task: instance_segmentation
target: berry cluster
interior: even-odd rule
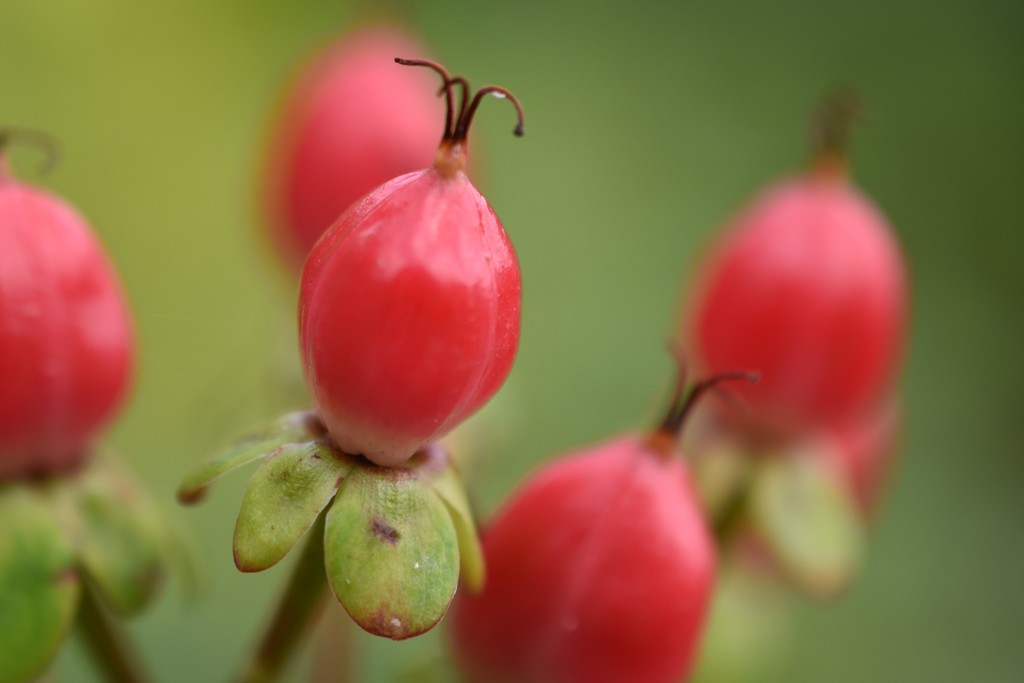
[[[847,178],[846,147],[855,108],[846,94],[829,100],[816,121],[811,169],[769,188],[724,229],[700,267],[672,342],[679,371],[665,417],[648,433],[624,435],[558,458],[536,472],[478,534],[468,497],[441,439],[485,405],[505,383],[519,343],[521,284],[517,255],[494,211],[466,174],[469,130],[486,95],[508,100],[516,110],[515,135],[523,135],[523,109],[514,95],[497,85],[476,89],[435,62],[394,56],[420,52],[416,41],[392,28],[359,30],[313,60],[292,89],[273,136],[264,188],[269,228],[285,262],[302,265],[298,307],[300,354],[313,409],[291,413],[241,439],[187,477],[177,492],[182,503],[197,502],[216,478],[257,462],[236,520],[232,552],[239,571],[255,573],[275,565],[305,538],[302,555],[265,637],[239,680],[273,681],[328,594],[332,593],[359,627],[396,641],[428,632],[448,613],[454,660],[471,683],[677,683],[691,676],[721,565],[734,560],[768,570],[814,598],[834,598],[854,579],[900,422],[895,388],[906,332],[907,278],[900,248],[883,215]],[[0,651],[0,681],[30,681],[50,661],[80,602],[110,660],[111,622],[94,598],[123,614],[139,610],[154,593],[165,562],[182,552],[145,496],[109,458],[92,458],[95,438],[125,397],[135,357],[132,327],[117,277],[85,221],[61,200],[11,178],[1,153],[8,142],[31,134],[0,130],[0,519],[19,520],[0,529],[0,641],[16,631],[40,635],[13,655]],[[138,680],[123,658],[112,657],[119,680]],[[434,71],[442,83],[434,90],[409,65]]]
[[[483,545],[489,578],[482,594],[458,597],[451,625],[456,659],[470,681],[648,682],[685,680],[694,660],[714,582],[715,557],[767,556],[769,566],[812,597],[831,598],[846,588],[855,574],[863,540],[858,508],[866,515],[873,506],[890,455],[896,424],[892,388],[902,351],[906,302],[905,272],[898,244],[881,214],[846,178],[844,151],[851,112],[847,99],[832,99],[822,111],[811,170],[805,175],[770,188],[725,229],[704,263],[678,332],[680,376],[674,402],[661,427],[648,437],[627,436],[557,460],[531,477],[484,532]],[[700,394],[724,379],[755,379],[736,370],[755,370],[760,380],[730,386],[726,402],[707,402],[696,414],[684,464],[678,446],[679,432]],[[704,377],[681,403],[688,354]]]

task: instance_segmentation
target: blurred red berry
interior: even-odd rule
[[[484,531],[483,544],[488,573],[484,591],[478,597],[459,592],[449,617],[451,639],[460,669],[471,683],[681,683],[693,664],[713,586],[715,570],[714,550],[683,460],[661,450],[643,438],[629,436],[565,458],[548,465],[529,480]]]
[[[688,469],[678,449],[679,433],[698,398],[714,385],[732,379],[756,380],[755,374],[725,373],[697,384],[685,394],[685,364],[680,355],[678,383],[668,413],[659,428],[647,437],[625,436],[556,460],[531,477],[486,528],[482,540],[488,578],[480,595],[457,594],[449,621],[456,662],[469,683],[680,683],[687,679],[696,657],[715,578],[715,548]]]
[[[711,374],[736,367],[759,369],[763,379],[759,385],[738,387],[737,392],[752,403],[755,427],[784,434],[850,417],[880,399],[894,380],[903,352],[907,310],[907,279],[901,250],[887,222],[873,203],[848,181],[833,147],[826,144],[811,172],[768,188],[726,229],[705,261],[690,300],[687,334],[702,372]]]
[[[134,338],[128,310],[117,276],[87,223],[75,210],[55,196],[13,179],[0,155],[0,479],[50,473],[72,467],[88,455],[91,440],[116,411],[128,390],[134,362]]]
[[[518,343],[520,308],[520,275],[513,247],[492,209],[465,175],[467,130],[483,95],[492,93],[515,100],[508,92],[494,86],[481,89],[471,101],[463,79],[451,79],[440,66],[417,61],[442,73],[449,103],[445,133],[433,167],[392,179],[363,198],[336,221],[311,252],[302,276],[299,328],[305,375],[318,411],[336,444],[347,452],[363,455],[379,465],[400,465],[427,441],[439,438],[483,405],[501,386],[511,368]],[[454,87],[462,86],[463,102],[456,110],[452,101]]]
[[[395,56],[424,53],[417,40],[396,26],[377,25],[359,29],[345,35],[309,61],[285,97],[285,105],[274,127],[265,184],[266,211],[275,240],[289,262],[299,267],[318,238],[351,204],[379,185],[395,177],[428,166],[437,150],[437,123],[442,111],[434,92],[420,75],[395,66]]]

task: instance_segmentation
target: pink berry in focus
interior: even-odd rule
[[[318,413],[336,444],[347,453],[360,454],[382,466],[400,465],[429,440],[438,439],[483,405],[500,387],[511,369],[518,343],[520,308],[520,274],[513,247],[490,206],[465,175],[466,133],[483,95],[492,93],[508,97],[519,111],[519,103],[507,91],[492,86],[481,89],[471,101],[465,86],[461,106],[454,108],[452,90],[465,80],[451,79],[442,68],[428,61],[405,62],[432,67],[442,73],[449,102],[448,117],[441,146],[431,167],[390,180],[356,203],[332,225],[307,258],[300,293],[300,341],[305,373]]]

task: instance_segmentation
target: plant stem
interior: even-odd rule
[[[359,629],[343,609],[327,609],[321,618],[314,645],[310,678],[310,683],[354,683],[365,679],[360,668],[355,637]]]
[[[138,654],[125,631],[98,600],[92,587],[87,584],[83,587],[76,626],[80,635],[96,664],[106,679],[112,683],[145,683],[151,680],[142,665]]]
[[[304,640],[324,603],[327,592],[327,586],[323,550],[325,513],[322,513],[308,533],[303,550],[258,647],[237,678],[238,683],[270,683],[276,680],[298,646]]]

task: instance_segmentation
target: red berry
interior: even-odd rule
[[[57,197],[11,178],[0,157],[0,404],[0,479],[53,472],[74,466],[88,455],[90,441],[114,413],[129,387],[134,357],[133,334],[126,303],[115,272],[84,218]],[[0,148],[13,132],[0,132]]]
[[[682,459],[656,452],[643,438],[625,437],[555,462],[534,475],[483,533],[483,544],[488,574],[484,591],[478,597],[458,593],[449,618],[457,662],[470,683],[680,683],[694,661],[714,579],[714,550]]]
[[[396,178],[376,189],[342,215],[312,250],[303,273],[300,297],[300,337],[306,378],[320,416],[338,447],[388,467],[404,462],[427,441],[440,437],[483,405],[498,390],[510,370],[518,343],[520,308],[520,275],[514,251],[494,212],[463,172],[466,160],[466,132],[483,94],[511,95],[497,87],[484,88],[469,102],[464,79],[453,79],[433,63],[413,62],[435,68],[443,75],[450,113],[434,166]],[[462,85],[464,99],[455,117],[451,89]]]
[[[900,249],[883,214],[836,169],[834,156],[828,153],[811,173],[768,188],[723,234],[704,265],[690,304],[689,335],[702,371],[713,373],[736,367],[752,367],[763,373],[760,385],[740,387],[739,392],[753,404],[756,427],[786,433],[854,415],[879,399],[892,382],[903,351],[906,309],[906,275]]]
[[[437,148],[436,124],[441,111],[429,85],[417,74],[394,67],[394,55],[422,53],[416,40],[395,26],[371,26],[347,34],[311,60],[287,94],[286,103],[275,128],[265,183],[266,206],[274,238],[289,261],[299,267],[318,238],[351,204],[377,186],[397,176],[428,166]]]
[[[480,595],[457,594],[449,619],[457,664],[471,683],[682,683],[693,665],[714,583],[715,570],[714,547],[685,463],[677,451],[676,436],[695,398],[717,381],[736,377],[725,376],[699,384],[679,407],[680,382],[673,408],[660,429],[649,437],[626,436],[555,461],[533,476],[485,529],[482,539],[487,571],[485,587]]]

